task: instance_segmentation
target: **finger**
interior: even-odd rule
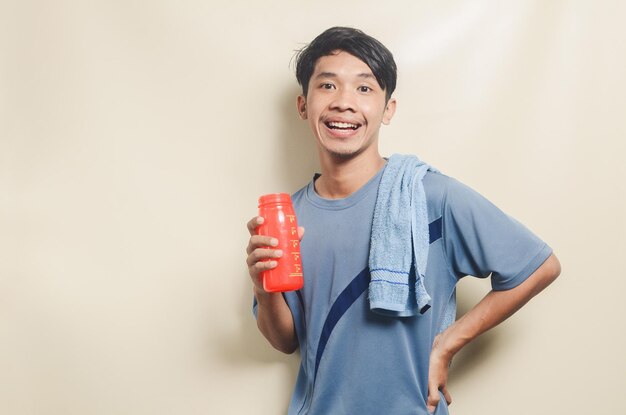
[[[305,228],[301,226],[299,226],[297,230],[298,232],[299,241],[300,240],[302,240],[305,230]]]
[[[448,405],[449,405],[452,403],[452,399],[450,394],[448,391],[446,386],[444,386],[441,390],[444,395],[445,398]]]
[[[435,402],[434,403],[429,401],[427,405],[427,410],[429,414],[433,414],[435,411],[439,401]]]
[[[264,218],[260,216],[256,216],[249,221],[247,223],[247,228],[251,236],[256,234],[256,228],[262,224],[263,224],[264,220]]]
[[[427,408],[429,413],[433,413],[438,405],[440,400],[440,395],[438,390],[436,386],[433,387],[429,386],[427,402]]]
[[[249,254],[253,251],[258,248],[269,247],[273,247],[277,246],[279,241],[275,238],[270,236],[252,235],[249,240],[249,243],[247,249],[247,253]]]
[[[250,274],[253,275],[257,275],[258,277],[258,274],[264,271],[270,270],[274,268],[278,265],[277,261],[260,261],[255,263],[249,267]]]
[[[251,252],[248,256],[246,260],[249,267],[260,261],[268,259],[279,258],[283,256],[283,251],[281,250],[265,249],[261,248],[257,248]]]

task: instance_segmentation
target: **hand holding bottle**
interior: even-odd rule
[[[262,292],[275,292],[297,290],[303,286],[302,266],[299,248],[299,243],[304,233],[304,228],[298,226],[289,195],[285,194],[263,195],[259,200],[260,215],[253,218],[248,222],[247,226],[251,236],[249,240],[247,251],[247,264],[249,268],[249,273],[256,290]]]

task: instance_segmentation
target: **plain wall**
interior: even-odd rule
[[[256,213],[256,197],[267,192],[292,192],[304,185],[318,168],[314,140],[294,109],[298,90],[292,64],[293,52],[334,24],[356,26],[379,39],[393,51],[399,67],[398,110],[390,126],[381,131],[382,154],[413,153],[469,185],[528,226],[552,246],[564,266],[561,278],[514,317],[468,346],[454,361],[449,384],[452,414],[626,414],[626,345],[623,256],[625,252],[626,48],[625,3],[617,1],[322,1],[54,1],[4,0],[0,2],[0,413],[10,415],[278,414],[286,411],[299,360],[272,350],[258,332],[251,311],[252,292],[245,264],[246,221]],[[459,285],[460,313],[465,311],[489,290],[489,282],[467,277]]]

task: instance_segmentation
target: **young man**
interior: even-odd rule
[[[446,414],[451,399],[446,387],[450,360],[467,343],[514,313],[560,274],[560,264],[546,244],[468,187],[432,169],[424,172],[410,188],[422,188],[427,223],[426,250],[415,250],[407,281],[375,278],[369,251],[373,246],[373,223],[393,214],[384,210],[374,213],[394,157],[385,160],[378,151],[379,126],[391,122],[397,103],[392,96],[396,82],[396,66],[391,53],[378,41],[358,30],[338,27],[327,30],[299,53],[296,76],[303,89],[296,102],[301,118],[308,122],[317,142],[321,173],[292,197],[301,228],[300,232],[305,288],[282,295],[264,292],[259,272],[275,267],[283,252],[262,247],[277,245],[273,238],[255,235],[264,218],[254,217],[248,224],[250,235],[247,262],[255,296],[254,310],[260,331],[276,349],[289,354],[300,348],[301,366],[288,414]],[[465,275],[492,278],[493,290],[469,312],[454,322],[455,283]],[[385,287],[405,286],[414,303],[407,312],[377,310],[373,307],[375,283]],[[382,244],[383,255],[392,255],[404,245],[419,245],[419,234],[406,244]],[[419,305],[420,288],[425,289],[428,306]],[[427,250],[427,263],[415,258]]]

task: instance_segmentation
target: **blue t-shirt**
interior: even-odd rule
[[[367,294],[369,280],[368,263],[371,227],[378,186],[382,175],[382,170],[366,184],[346,199],[325,200],[316,194],[313,181],[292,196],[299,224],[306,229],[301,248],[305,283],[301,290],[284,294],[293,316],[301,354],[301,365],[288,413],[315,415],[351,415],[356,414],[427,415],[426,405],[429,358],[434,337],[445,327],[446,307],[454,300],[456,283],[464,276],[491,277],[493,290],[512,289],[530,276],[551,254],[551,249],[521,224],[508,216],[473,190],[453,179],[438,173],[428,172],[423,180],[427,202],[431,241],[424,284],[432,299],[432,307],[422,315],[410,317],[390,317],[370,312]],[[435,415],[449,414],[443,395]]]

